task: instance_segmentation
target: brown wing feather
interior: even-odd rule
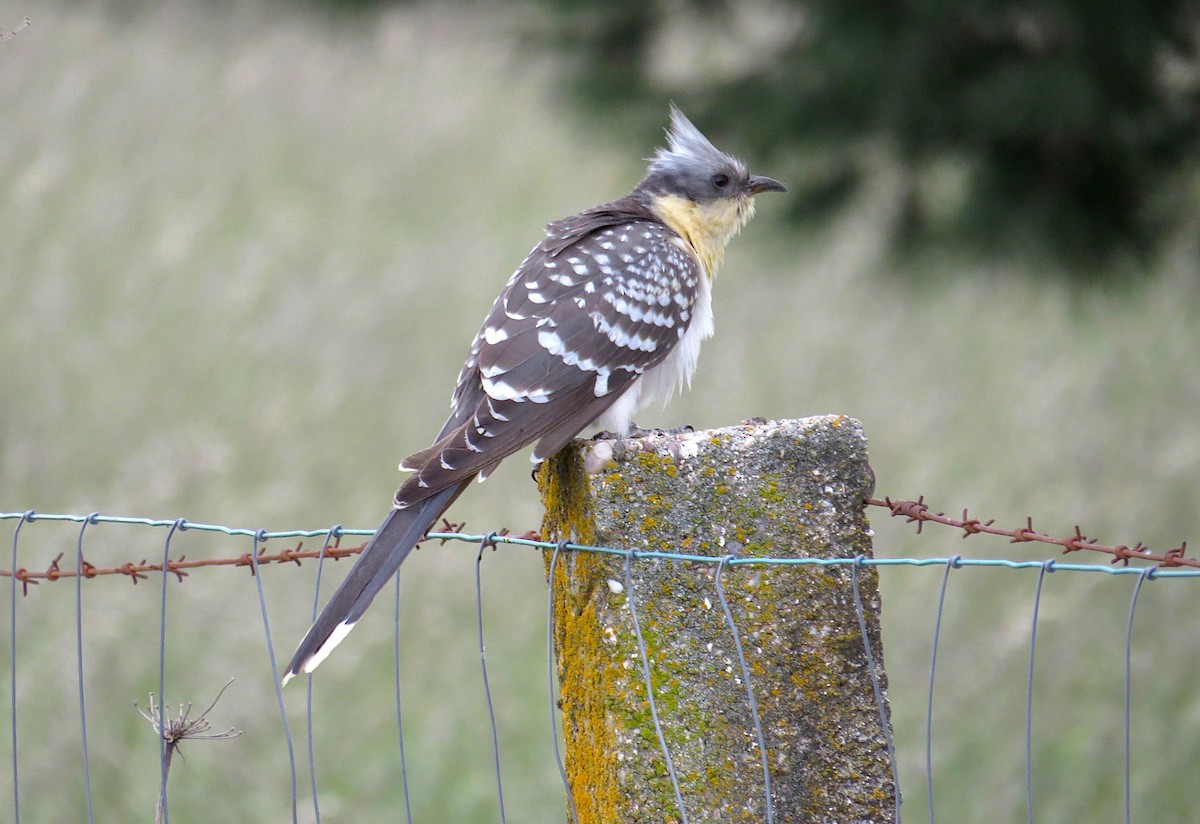
[[[689,323],[700,269],[670,229],[619,201],[549,225],[546,239],[536,247],[513,275],[476,336],[454,392],[452,413],[433,445],[410,456],[402,465],[417,471],[396,493],[397,506],[409,505],[473,475],[490,471],[502,458],[540,439],[539,453],[563,445],[603,414],[642,373],[662,361],[682,336]]]

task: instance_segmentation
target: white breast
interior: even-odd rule
[[[697,365],[702,342],[713,335],[714,327],[710,279],[702,276],[699,282],[691,323],[676,345],[663,361],[646,372],[632,384],[594,424],[596,430],[610,431],[622,435],[628,433],[631,421],[639,411],[654,403],[664,404],[679,390],[688,387]]]

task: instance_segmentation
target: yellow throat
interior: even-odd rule
[[[696,253],[709,279],[714,277],[717,269],[723,260],[725,249],[728,243],[754,214],[754,202],[752,197],[739,197],[725,198],[704,202],[697,202],[675,195],[658,195],[650,206],[652,210],[660,220],[686,240]]]

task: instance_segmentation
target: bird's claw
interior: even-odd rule
[[[674,436],[692,433],[696,430],[691,424],[672,428],[644,428],[631,421],[628,433],[623,435],[609,431],[602,431],[595,434],[591,440],[596,441],[638,439],[652,437]]]

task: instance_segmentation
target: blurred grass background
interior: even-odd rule
[[[522,13],[485,6],[405,6],[346,16],[275,3],[0,2],[0,28],[34,19],[0,54],[0,510],[145,515],[270,529],[375,526],[399,478],[394,465],[440,426],[464,349],[505,278],[550,220],[628,191],[653,147],[597,131],[564,101],[556,58],[524,49]],[[931,504],[1067,534],[1077,522],[1090,537],[1164,548],[1199,534],[1200,445],[1196,225],[1192,220],[1139,279],[1098,291],[1047,277],[1028,265],[980,266],[947,255],[897,265],[879,229],[894,219],[899,189],[885,172],[848,215],[825,233],[791,228],[771,200],[731,250],[717,288],[717,326],[691,392],[640,423],[720,426],[749,417],[845,413],[865,421],[880,495],[927,496]],[[200,571],[169,593],[168,701],[206,704],[229,676],[238,677],[211,720],[246,731],[232,742],[187,744],[172,773],[171,810],[177,820],[289,820],[287,765],[252,579],[243,570]],[[938,817],[957,822],[1024,820],[1024,687],[1034,574],[962,571],[952,579],[941,651],[934,752]],[[1034,789],[1039,820],[1120,821],[1123,636],[1132,579],[1058,574],[1046,579],[1039,630]],[[417,821],[496,820],[474,630],[472,550],[453,547],[418,553],[405,567],[403,660],[407,741]],[[157,687],[158,590],[108,578],[85,586],[89,739],[98,820],[149,819],[158,785],[157,743],[131,706]],[[1180,823],[1200,818],[1200,796],[1179,773],[1200,755],[1199,649],[1193,584],[1163,580],[1143,591],[1134,645],[1134,818]],[[509,820],[561,821],[564,816],[546,723],[544,579],[538,556],[506,549],[484,559],[489,661],[498,708]],[[388,607],[381,604],[323,671],[316,688],[319,780],[325,821],[395,820],[402,805],[395,760]],[[70,583],[44,584],[17,604],[22,822],[78,821],[84,813],[74,686],[74,601]],[[939,570],[883,572],[885,647],[908,816],[924,811],[924,692]],[[536,528],[540,515],[527,463],[515,459],[451,511],[476,530]],[[1039,548],[931,531],[923,537],[873,511],[878,555],[1045,557]],[[307,627],[315,565],[264,573],[279,658]],[[161,532],[90,526],[89,561],[117,563],[161,554]],[[22,563],[36,568],[73,549],[78,526],[41,523],[22,530]],[[173,551],[195,557],[246,551],[250,544],[183,532]],[[302,724],[303,691],[287,692],[294,725]]]

